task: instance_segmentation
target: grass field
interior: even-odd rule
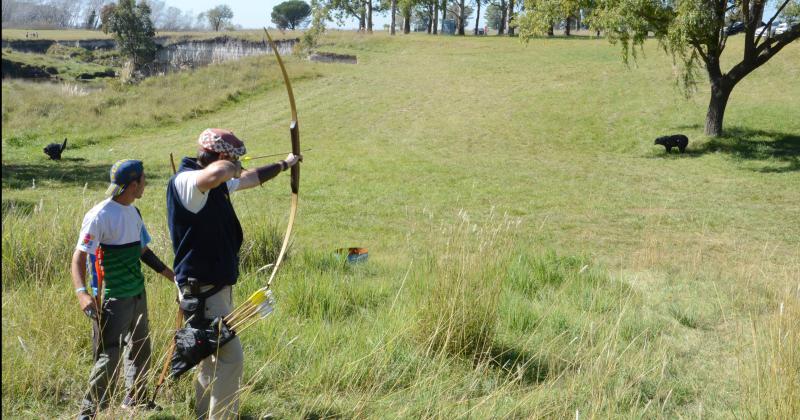
[[[800,101],[800,43],[792,44],[735,88],[725,118],[726,137],[710,139],[702,135],[708,88],[686,101],[675,86],[671,60],[650,42],[636,68],[622,65],[617,47],[592,39],[538,39],[525,46],[510,38],[360,35],[335,32],[323,40],[322,50],[358,55],[358,65],[310,63],[291,56],[287,60],[297,100],[303,148],[312,148],[302,165],[300,208],[290,258],[276,280],[276,314],[244,334],[246,383],[243,416],[378,418],[642,418],[797,418],[800,414]],[[234,129],[253,155],[288,151],[288,106],[277,68],[268,56],[150,79],[135,87],[120,85],[78,94],[65,86],[3,80],[2,414],[11,417],[69,417],[75,414],[91,363],[89,323],[79,311],[68,281],[68,265],[83,213],[103,197],[108,169],[117,158],[143,158],[150,186],[138,204],[153,236],[156,253],[170,258],[164,200],[170,154],[192,154],[196,137],[207,126]],[[236,301],[267,281],[255,268],[272,261],[274,239],[283,230],[289,205],[288,176],[233,197],[247,237]],[[173,288],[148,272],[148,297],[155,354],[162,355],[174,317]],[[186,379],[161,394],[162,418],[190,416],[192,391]],[[676,133],[690,136],[687,154],[667,156],[651,143],[656,136]],[[369,247],[369,263],[343,266],[332,253],[346,246]],[[47,161],[40,148],[66,136],[71,143],[61,162]],[[731,42],[725,60],[732,62],[741,47]]]

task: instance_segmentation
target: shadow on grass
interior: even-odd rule
[[[733,158],[740,160],[750,160],[754,161],[773,160],[784,165],[780,166],[770,165],[753,170],[764,173],[780,173],[800,171],[800,133],[787,133],[765,130],[748,129],[737,127],[725,129],[724,135],[709,139],[694,147],[690,139],[690,146],[682,156],[691,157],[699,157],[711,153],[719,153],[728,155]],[[699,125],[685,126],[676,128],[699,129]],[[682,154],[673,153],[676,158]],[[662,153],[653,157],[663,157]]]
[[[39,183],[53,182],[65,186],[82,186],[86,184],[93,188],[106,186],[108,182],[110,164],[96,165],[85,165],[82,160],[63,160],[43,163],[2,164],[2,187],[12,189],[23,189],[32,187],[34,178]]]
[[[490,351],[490,364],[495,367],[503,371],[512,379],[516,379],[526,385],[538,384],[548,379],[551,373],[551,368],[547,362],[542,360],[539,356],[530,353],[526,351],[511,347],[500,345],[495,345]]]

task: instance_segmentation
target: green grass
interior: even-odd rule
[[[16,51],[4,50],[2,54],[3,59],[22,65],[41,68],[59,79],[66,80],[73,80],[77,79],[84,74],[90,74],[106,72],[113,69],[107,66],[46,54],[40,54],[17,52]]]
[[[674,83],[670,59],[649,43],[636,68],[624,68],[617,48],[597,39],[540,39],[523,46],[514,39],[332,34],[322,40],[324,50],[358,55],[359,65],[320,65],[288,57],[288,69],[293,78],[305,156],[301,178],[300,209],[290,256],[274,287],[278,304],[273,318],[244,333],[247,384],[242,413],[250,416],[407,418],[726,417],[793,418],[800,414],[800,224],[800,122],[795,115],[800,106],[800,44],[792,44],[735,88],[726,115],[727,136],[711,140],[702,135],[708,88],[686,101]],[[102,197],[108,168],[117,158],[143,158],[150,186],[138,204],[153,235],[156,253],[170,257],[163,196],[169,169],[168,153],[191,154],[201,129],[215,125],[235,130],[253,154],[288,151],[288,106],[275,64],[264,57],[151,79],[132,87],[113,86],[81,96],[61,94],[59,86],[3,81],[3,416],[48,417],[74,412],[90,366],[89,324],[77,309],[68,281],[68,260],[83,213]],[[245,230],[247,257],[235,298],[240,301],[266,281],[255,269],[271,260],[289,205],[285,178],[233,197]],[[148,272],[151,324],[156,355],[163,352],[174,317],[173,288]],[[192,395],[187,379],[160,397],[168,415],[188,417]],[[651,142],[656,136],[681,132],[691,138],[687,154],[667,156]],[[370,262],[351,267],[331,255],[346,245],[369,247]],[[46,161],[40,147],[67,136],[76,143],[61,162]],[[730,44],[725,59],[730,63],[741,46]]]

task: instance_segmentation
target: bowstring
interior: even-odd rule
[[[259,60],[253,60],[250,65],[255,66],[255,76],[251,78],[249,92],[256,92],[259,80],[262,75],[261,68],[258,64]],[[248,99],[245,114],[246,117],[241,130],[249,135],[248,128],[253,103],[257,100],[258,93]],[[240,202],[248,220],[253,219],[254,215],[248,199],[243,196],[241,198],[235,201]],[[265,55],[269,55],[269,47],[265,38],[262,35],[262,40],[264,47]],[[248,252],[253,253],[257,251],[256,249],[248,249]],[[254,152],[248,149],[248,155]],[[250,143],[254,145],[255,141]],[[256,244],[252,244],[254,248]],[[254,272],[257,273],[261,270]]]

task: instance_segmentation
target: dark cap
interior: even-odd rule
[[[120,195],[130,183],[139,179],[144,172],[143,163],[138,160],[125,159],[116,162],[111,168],[110,173],[110,179],[111,183],[105,194],[114,197]]]

